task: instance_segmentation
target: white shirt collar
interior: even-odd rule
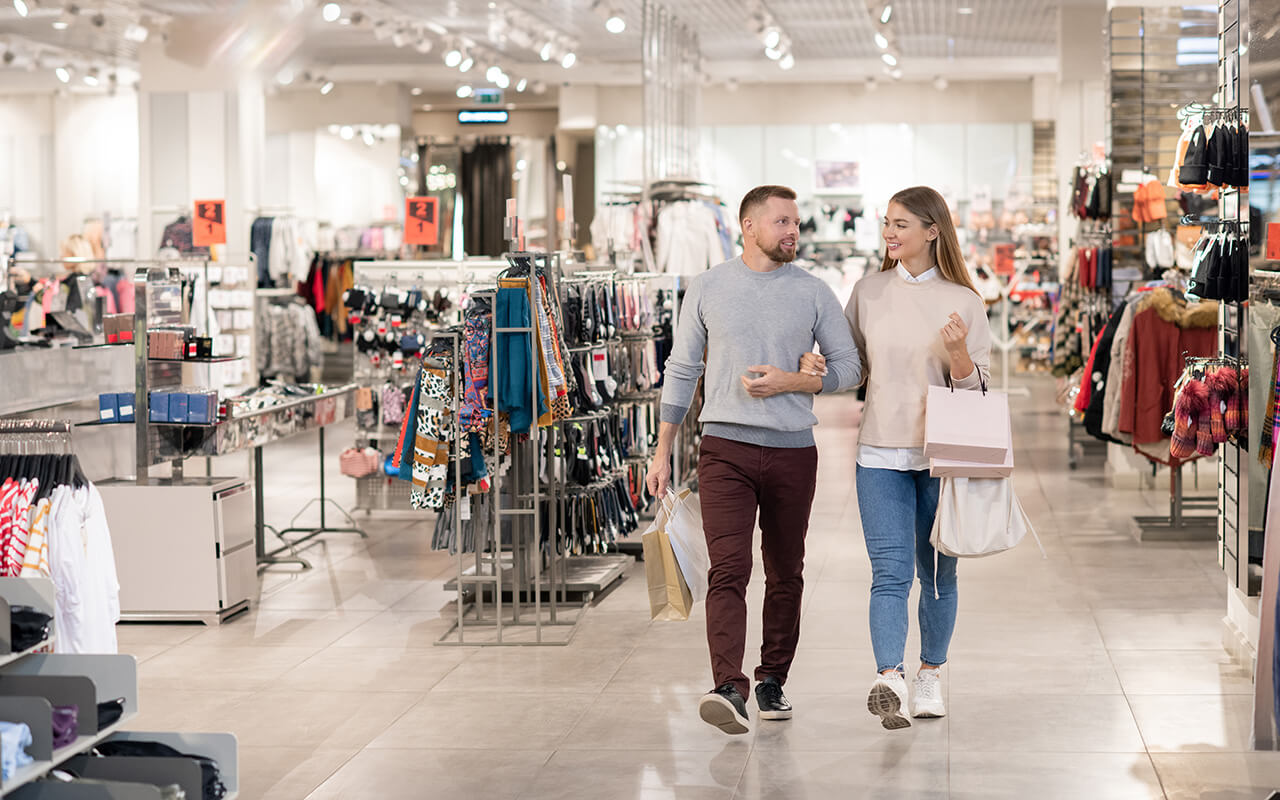
[[[921,283],[937,277],[938,271],[936,266],[928,270],[917,277],[912,275],[899,261],[896,267],[897,274],[909,283]]]

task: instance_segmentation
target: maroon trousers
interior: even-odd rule
[[[702,440],[698,470],[700,504],[710,559],[708,595],[706,602],[707,636],[716,687],[731,682],[745,698],[749,695],[750,683],[742,670],[746,637],[746,592],[753,566],[753,535],[758,511],[766,581],[761,662],[754,675],[758,681],[771,676],[785,683],[798,645],[803,587],[804,544],[816,483],[818,448],[771,448],[706,435]]]

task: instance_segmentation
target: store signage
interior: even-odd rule
[[[438,243],[438,211],[439,199],[432,197],[412,197],[406,199],[406,207],[404,240],[406,244],[433,246]]]
[[[458,123],[463,124],[506,124],[509,120],[509,112],[505,110],[460,110],[458,114]]]
[[[1280,261],[1280,223],[1269,223],[1267,227],[1266,242],[1266,259],[1272,261]]]
[[[476,88],[473,93],[474,102],[479,105],[501,105],[503,101],[503,90],[495,88]]]
[[[227,243],[226,234],[225,200],[196,200],[194,222],[192,226],[192,244],[197,247],[206,247],[211,245]]]

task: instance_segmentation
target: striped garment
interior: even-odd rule
[[[32,524],[32,502],[40,483],[34,480],[23,481],[10,506],[11,520],[7,533],[0,540],[2,551],[2,562],[0,562],[0,576],[15,577],[20,575],[25,557]]]
[[[42,498],[37,504],[33,513],[29,537],[19,577],[52,577],[48,561],[48,550],[47,531],[50,518],[51,502],[49,498]]]

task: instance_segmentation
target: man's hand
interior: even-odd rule
[[[825,357],[816,353],[810,352],[803,355],[800,361],[799,369],[801,373],[817,377],[823,377],[827,375],[827,365]]]
[[[670,455],[659,451],[650,464],[646,477],[646,486],[650,495],[656,498],[661,498],[665,496],[670,486],[672,471]]]
[[[751,397],[761,399],[789,392],[798,391],[794,381],[795,373],[786,372],[772,365],[757,365],[748,367],[749,372],[760,373],[761,377],[755,378],[741,377],[742,384]]]

